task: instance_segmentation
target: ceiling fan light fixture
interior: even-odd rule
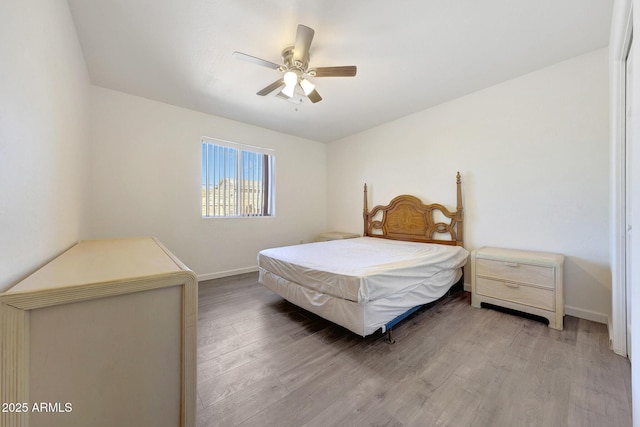
[[[305,79],[301,79],[300,84],[304,92],[307,96],[315,89],[315,85],[309,81]]]
[[[295,87],[295,86],[298,82],[298,74],[293,71],[287,71],[284,75],[283,79],[287,87]]]
[[[299,77],[297,73],[293,71],[288,71],[284,73],[283,80],[286,86],[282,89],[282,93],[290,98],[294,96],[295,89],[298,83]]]
[[[283,88],[281,92],[285,95],[290,98],[294,96],[295,88],[296,88],[296,84],[292,84],[294,85],[287,85]]]

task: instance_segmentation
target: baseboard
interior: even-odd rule
[[[590,310],[565,305],[565,315],[569,315],[575,317],[609,325],[609,316],[602,313],[597,312]]]
[[[242,274],[254,272],[258,271],[258,266],[252,266],[254,267],[249,267],[238,269],[206,274],[198,275],[198,281],[202,281],[232,276]]]
[[[464,286],[464,291],[471,292],[472,290],[472,285],[470,283],[466,283],[465,281]]]

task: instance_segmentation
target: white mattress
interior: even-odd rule
[[[466,262],[468,253],[463,247],[398,241],[366,237],[354,239],[337,240],[262,250],[258,256],[261,283],[273,290],[291,302],[343,326],[363,336],[370,334],[410,308],[433,301],[441,297],[461,277],[461,268]]]

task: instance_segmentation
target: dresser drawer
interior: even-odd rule
[[[519,284],[478,277],[476,280],[476,290],[477,294],[538,308],[553,311],[555,310],[555,294],[553,290],[540,288]]]
[[[554,290],[554,271],[553,267],[541,266],[512,262],[483,259],[478,259],[476,266],[477,270],[476,274],[479,276],[484,276],[516,282],[533,284],[549,288]]]

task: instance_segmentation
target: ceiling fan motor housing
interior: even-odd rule
[[[282,52],[282,60],[288,70],[294,71],[296,70],[300,72],[300,74],[304,74],[308,67],[309,61],[309,57],[308,52],[302,61],[293,59],[294,55],[294,46],[286,47]]]

